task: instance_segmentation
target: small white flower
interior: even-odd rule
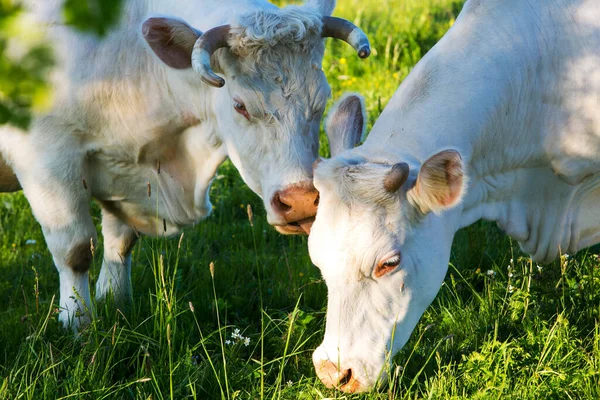
[[[33,239],[30,239],[26,240],[25,244],[28,245],[32,245],[37,243],[37,241]]]
[[[288,387],[291,387],[293,384],[294,383],[290,380],[288,380],[286,384]]]
[[[513,293],[514,289],[515,288],[511,285],[509,285],[508,288],[509,293]]]
[[[509,272],[508,275],[509,278],[512,278],[514,276],[512,272]]]
[[[541,272],[543,268],[543,267],[539,265],[536,265],[537,268],[539,272]]]
[[[509,271],[511,269],[511,265],[508,265],[507,268]]]
[[[513,262],[513,258],[511,258],[510,261],[511,265]]]
[[[495,276],[495,271],[491,270],[488,270],[486,273],[487,275],[491,277]]]
[[[226,340],[225,343],[227,345],[231,345],[232,341],[231,343],[231,340]]]
[[[250,339],[251,338],[247,337],[243,339],[244,345],[244,346],[248,346],[250,343]]]

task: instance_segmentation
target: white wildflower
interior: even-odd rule
[[[537,268],[539,272],[542,272],[543,267],[539,265],[536,265]]]
[[[491,270],[488,270],[486,273],[488,276],[493,277],[495,276],[495,271]]]
[[[513,293],[514,289],[515,288],[511,285],[509,285],[508,288],[509,293]]]
[[[225,340],[225,344],[227,345],[231,345],[232,341],[231,343],[231,340]]]
[[[512,278],[514,276],[512,272],[509,272],[508,275],[509,278]]]
[[[286,384],[288,387],[291,387],[293,384],[294,383],[290,380],[288,380]]]
[[[244,346],[248,346],[250,343],[250,339],[251,338],[247,337],[243,339],[244,345]]]
[[[513,264],[513,258],[511,258],[510,261],[511,264]]]

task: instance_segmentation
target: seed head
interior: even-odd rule
[[[247,211],[248,217],[251,227],[253,227],[253,212],[252,208],[250,204],[248,204],[247,207]]]

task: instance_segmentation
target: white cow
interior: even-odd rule
[[[335,386],[349,392],[369,390],[385,372],[388,360],[403,347],[427,306],[431,303],[444,281],[455,231],[480,219],[494,221],[538,262],[549,262],[563,252],[575,252],[600,241],[600,3],[596,0],[469,0],[451,30],[416,66],[389,102],[364,144],[317,165],[313,182],[321,195],[318,213],[309,238],[309,250],[313,261],[321,270],[329,291],[326,331],[323,341],[312,357],[319,377],[328,387]],[[362,127],[358,99],[348,98],[335,112],[328,125],[330,134],[340,129],[351,130],[345,135],[359,137]]]
[[[363,59],[370,54],[369,42],[363,32],[348,21],[330,17],[336,0],[313,0],[305,5],[279,8],[263,0],[208,1],[194,0],[126,0],[121,24],[101,39],[76,31],[60,23],[61,0],[28,1],[31,21],[44,28],[55,50],[58,65],[51,78],[54,89],[52,109],[35,117],[28,133],[7,126],[0,128],[0,192],[22,188],[41,226],[60,275],[60,320],[76,327],[89,316],[88,271],[97,234],[88,209],[91,197],[102,203],[102,230],[105,245],[104,258],[95,296],[102,298],[112,289],[117,301],[130,298],[130,253],[138,233],[169,235],[207,216],[211,210],[208,192],[215,170],[229,156],[250,188],[263,198],[269,220],[281,233],[298,233],[308,229],[316,212],[317,193],[312,185],[312,163],[317,156],[319,124],[331,91],[321,68],[324,49],[323,37],[336,37],[349,42]]]

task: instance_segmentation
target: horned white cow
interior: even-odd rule
[[[309,249],[313,262],[320,268],[329,292],[325,337],[312,356],[318,375],[327,386],[336,386],[349,392],[369,390],[386,372],[387,361],[404,346],[420,317],[439,291],[447,270],[454,232],[480,219],[494,221],[537,261],[549,262],[563,252],[575,252],[600,241],[600,3],[596,0],[549,1],[545,0],[469,0],[451,30],[414,68],[390,101],[362,146],[342,153],[317,165],[313,182],[321,195],[318,213],[309,238]],[[348,97],[327,123],[330,134],[342,129],[348,137],[360,137],[363,124],[358,98]]]
[[[194,0],[126,0],[121,23],[102,40],[60,25],[61,0],[28,1],[31,21],[44,28],[55,50],[58,64],[52,78],[54,94],[52,110],[36,116],[28,133],[7,126],[0,128],[0,192],[22,188],[41,226],[60,275],[60,320],[77,325],[89,316],[88,270],[96,235],[89,208],[90,197],[100,201],[105,249],[102,268],[97,283],[96,297],[101,298],[111,289],[117,301],[130,298],[130,253],[138,233],[170,235],[208,215],[212,208],[207,194],[217,167],[229,156],[250,188],[264,199],[269,221],[282,233],[298,233],[308,229],[315,215],[317,194],[311,182],[313,161],[317,157],[319,124],[331,91],[321,68],[325,37],[337,37],[350,43],[362,58],[369,56],[369,43],[363,32],[348,21],[331,17],[336,0],[313,0],[304,5],[279,8],[263,0],[208,1]]]

